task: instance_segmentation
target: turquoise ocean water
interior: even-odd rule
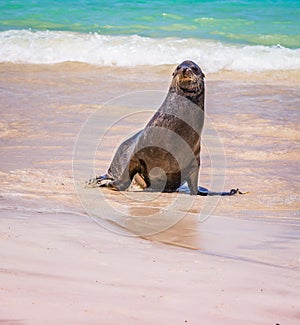
[[[121,66],[171,64],[176,63],[182,59],[189,58],[202,62],[211,71],[217,71],[222,69],[244,71],[286,70],[300,68],[300,1],[293,0],[279,1],[176,1],[172,0],[162,1],[112,1],[88,0],[84,1],[66,0],[62,1],[32,0],[1,0],[0,5],[0,62],[54,63],[68,61],[76,61],[102,65],[117,65]]]

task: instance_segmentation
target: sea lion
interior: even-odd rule
[[[205,76],[200,67],[189,59],[176,66],[167,96],[158,110],[143,129],[122,143],[116,152],[108,170],[107,174],[90,180],[88,186],[105,186],[111,189],[122,191],[127,190],[133,180],[140,188],[154,191],[173,192],[186,183],[191,195],[235,195],[239,190],[233,190],[229,192],[213,193],[204,188],[198,187],[198,179],[200,163],[201,134],[204,122]]]

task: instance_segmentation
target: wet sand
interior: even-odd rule
[[[143,90],[161,92],[161,98],[153,98],[144,105],[154,111],[168,87],[173,67],[99,68],[81,64],[68,63],[51,66],[0,64],[1,130],[0,254],[1,258],[0,287],[3,298],[0,307],[0,322],[10,324],[38,324],[42,323],[87,324],[154,324],[197,324],[201,322],[211,324],[296,324],[299,319],[299,265],[299,132],[300,80],[298,72],[248,75],[225,72],[207,76],[206,91],[207,130],[204,134],[200,180],[202,187],[211,185],[212,164],[208,139],[210,125],[216,130],[223,145],[226,159],[225,175],[220,184],[226,189],[237,187],[250,193],[242,196],[210,198],[196,197],[184,218],[168,230],[154,235],[134,236],[98,218],[98,223],[88,217],[78,198],[74,184],[72,168],[73,148],[80,130],[87,118],[103,107],[107,109],[104,118],[113,120],[123,110],[116,97]],[[149,201],[141,203],[141,193],[132,193],[128,196],[103,190],[103,195],[110,204],[117,202],[128,215],[139,220],[167,207],[182,194],[161,194]],[[140,115],[134,120],[115,126],[115,134],[102,143],[96,156],[96,168],[100,173],[106,171],[115,148],[124,137],[145,124],[144,115]],[[211,207],[208,218],[198,219],[206,206]],[[97,196],[100,189],[85,189],[86,193]],[[86,177],[93,176],[93,171],[86,170]],[[103,220],[108,217],[107,211],[103,210]],[[181,212],[172,206],[174,214]]]

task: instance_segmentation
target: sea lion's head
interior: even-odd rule
[[[205,76],[201,69],[197,64],[190,60],[186,60],[177,66],[173,74],[173,78],[170,87],[169,92],[177,93],[179,95],[186,97],[190,99],[195,103],[200,106],[204,105],[204,78]]]

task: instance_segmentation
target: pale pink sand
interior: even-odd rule
[[[1,261],[0,278],[1,302],[0,309],[1,321],[8,324],[184,324],[297,324],[300,316],[299,307],[299,261],[280,259],[284,265],[265,265],[259,261],[265,259],[256,256],[263,255],[268,259],[268,244],[260,241],[261,237],[276,241],[281,239],[267,228],[254,233],[253,226],[259,229],[261,225],[250,223],[250,231],[245,224],[242,230],[234,227],[235,222],[222,222],[222,231],[211,224],[203,224],[203,245],[218,252],[223,240],[232,242],[234,237],[236,246],[248,245],[245,250],[256,249],[258,254],[252,253],[256,260],[240,260],[236,257],[216,255],[164,245],[149,241],[117,235],[98,226],[88,218],[74,215],[49,213],[17,213],[13,211],[4,211],[1,218],[1,245],[0,249]],[[290,249],[289,244],[278,242],[278,249]],[[269,253],[276,254],[276,246]],[[215,246],[210,240],[218,240]]]

